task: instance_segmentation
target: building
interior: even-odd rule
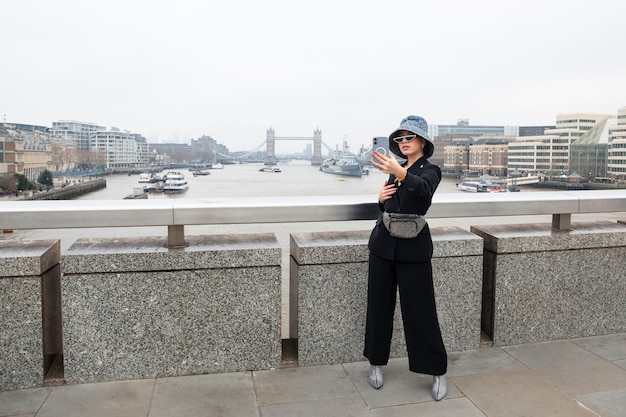
[[[494,176],[507,176],[507,158],[508,144],[515,140],[515,136],[489,135],[484,136],[472,137],[450,141],[444,148],[444,161],[443,165],[444,171],[448,172],[482,174]]]
[[[428,133],[431,138],[439,137],[443,137],[451,135],[463,135],[467,137],[474,136],[490,135],[491,136],[498,135],[515,136],[519,136],[519,127],[515,126],[497,126],[475,125],[470,125],[468,119],[459,119],[456,125],[429,125]]]
[[[516,170],[522,173],[541,173],[551,176],[557,176],[571,173],[570,162],[570,149],[572,144],[595,126],[597,122],[616,117],[611,115],[584,113],[557,114],[556,128],[546,128],[543,135],[531,136],[518,136],[517,141],[509,143],[508,152],[508,172]]]
[[[106,127],[97,125],[93,123],[89,123],[74,121],[59,121],[57,122],[53,122],[50,131],[51,136],[57,137],[69,141],[76,143],[79,149],[84,150],[89,150],[90,146],[91,136],[94,132],[106,130]]]
[[[74,143],[65,141],[52,137],[41,129],[31,129],[24,131],[13,128],[13,126],[24,126],[19,124],[0,124],[0,174],[18,174],[23,175],[30,181],[36,181],[44,170],[55,172],[74,168],[76,160],[76,147]]]
[[[141,135],[128,132],[123,132],[116,128],[110,128],[112,129],[95,131],[90,134],[90,141],[89,150],[99,155],[103,155],[102,159],[107,169],[126,168],[131,168],[148,165],[148,147],[146,138],[142,137]]]

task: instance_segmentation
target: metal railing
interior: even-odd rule
[[[0,202],[0,230],[123,227],[168,226],[168,247],[184,247],[184,225],[242,224],[309,222],[367,220],[377,218],[379,211],[375,196],[362,196],[316,196],[294,197],[219,198],[151,200],[83,200],[61,201],[20,201]],[[571,215],[581,213],[626,212],[626,190],[604,191],[573,191],[502,193],[442,193],[435,196],[427,218],[440,218],[531,215],[552,215],[552,228],[558,230],[568,230],[571,226]]]

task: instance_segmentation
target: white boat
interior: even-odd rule
[[[197,171],[192,171],[193,176],[206,176],[211,174],[209,171],[205,170],[195,170]]]
[[[508,191],[506,187],[501,185],[482,180],[478,180],[474,181],[470,180],[465,180],[460,183],[456,185],[459,190],[471,192],[488,192],[493,193],[500,192],[504,192]]]
[[[489,192],[486,188],[487,183],[483,181],[472,181],[466,180],[456,185],[459,190],[471,192]]]
[[[223,164],[219,163],[215,163],[210,166],[210,169],[222,169],[224,168]]]
[[[139,183],[150,183],[152,179],[152,175],[148,173],[140,173],[139,178]]]
[[[175,171],[169,171],[165,176],[165,182],[163,186],[163,192],[168,193],[179,193],[184,192],[188,190],[188,186],[185,177],[181,172]]]
[[[280,168],[276,167],[265,167],[258,170],[261,172],[267,172],[278,173],[282,172]]]

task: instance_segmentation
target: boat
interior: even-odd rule
[[[465,180],[460,183],[456,185],[459,190],[471,192],[488,192],[487,185],[487,183],[483,181],[475,181]]]
[[[320,171],[327,173],[345,176],[352,176],[361,177],[363,174],[363,167],[357,156],[349,151],[349,149],[346,141],[344,138],[342,151],[336,151],[336,156],[324,160],[320,167]]]
[[[336,158],[329,158],[323,161],[320,168],[322,172],[346,176],[352,176],[361,177],[363,174],[362,166],[355,154],[343,152]]]
[[[133,187],[133,191],[132,194],[127,195],[124,199],[146,199],[148,198],[148,194],[144,187]]]
[[[204,170],[196,170],[192,172],[193,176],[206,176],[212,174],[208,171]]]
[[[215,163],[210,166],[210,169],[222,169],[224,168],[223,164],[219,163]]]
[[[483,179],[471,180],[467,179],[456,185],[459,190],[471,192],[484,192],[488,193],[507,192],[508,188],[504,185],[496,183],[491,182]]]
[[[278,173],[282,172],[280,168],[276,167],[266,167],[259,169],[259,172],[267,172]]]
[[[188,190],[188,186],[185,177],[181,172],[175,171],[171,171],[166,173],[165,178],[165,182],[162,189],[164,193],[179,193],[184,192]]]
[[[148,183],[152,182],[152,175],[148,173],[140,173],[139,178],[139,183]]]

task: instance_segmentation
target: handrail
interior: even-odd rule
[[[375,219],[379,214],[376,196],[314,196],[282,197],[176,199],[166,200],[83,200],[61,201],[0,201],[0,229],[44,229],[122,227],[168,226],[169,246],[184,245],[184,225],[193,225],[310,222],[364,220]],[[554,229],[569,229],[571,214],[583,213],[626,212],[626,190],[606,190],[502,193],[436,193],[427,217],[440,218],[530,215],[552,215]]]

